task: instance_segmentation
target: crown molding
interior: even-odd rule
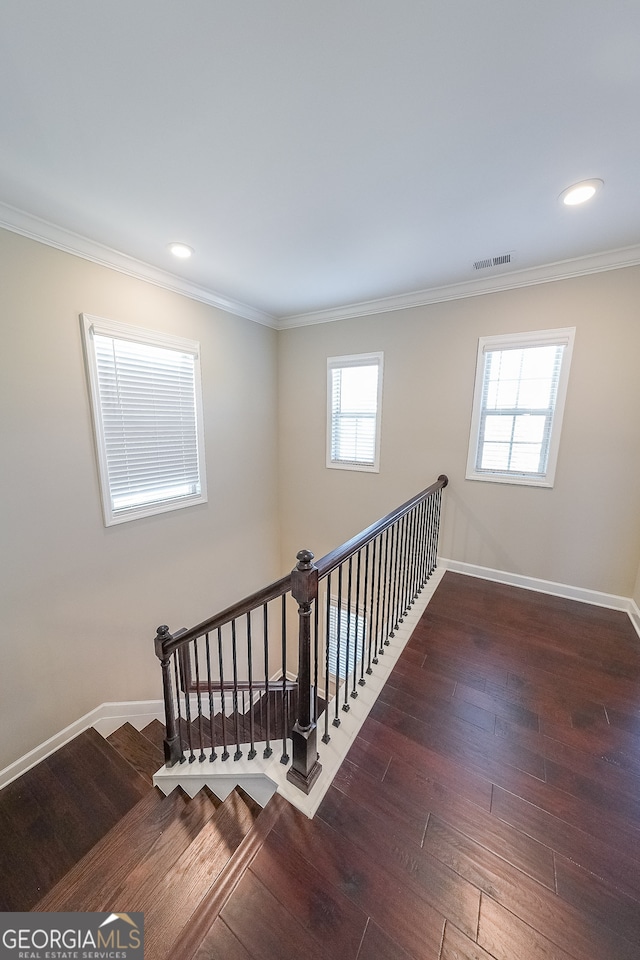
[[[640,264],[640,245],[631,246],[515,271],[502,272],[464,282],[419,290],[408,293],[292,315],[277,317],[243,302],[229,298],[38,217],[0,202],[0,227],[68,253],[220,309],[233,315],[279,330],[361,317],[498,292],[632,266]]]
[[[140,279],[171,291],[220,309],[233,315],[277,329],[277,322],[270,314],[239,301],[224,296],[163,270],[19,209],[0,203],[0,227],[102,266],[108,267],[133,278]]]
[[[277,322],[277,329],[288,329],[302,326],[356,318],[442,302],[472,297],[623,268],[640,264],[640,244],[587,256],[559,261],[545,265],[508,272],[454,284],[424,289],[419,291],[327,309],[282,317]]]

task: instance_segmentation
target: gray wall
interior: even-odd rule
[[[427,485],[443,471],[449,475],[441,547],[442,556],[500,570],[628,597],[634,593],[640,560],[640,377],[637,370],[640,353],[640,269],[635,267],[391,313],[281,331],[279,344],[281,509],[282,546],[287,563],[302,545],[320,555]],[[569,326],[577,327],[555,486],[549,489],[465,480],[477,346],[479,336]],[[380,473],[376,475],[325,469],[326,356],[380,350],[385,354]]]
[[[272,330],[8,232],[0,231],[0,321],[2,334],[1,421],[1,554],[0,769],[104,701],[161,698],[160,673],[153,651],[154,628],[165,621],[173,629],[195,623],[278,576],[276,389],[277,334]],[[107,528],[103,524],[78,314],[85,312],[192,338],[201,342],[209,503]]]

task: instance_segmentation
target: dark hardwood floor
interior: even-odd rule
[[[640,640],[625,614],[447,572],[313,821],[275,797],[280,809],[257,854],[200,945],[196,960],[491,960],[637,960],[640,956]]]

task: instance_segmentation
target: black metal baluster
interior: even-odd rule
[[[329,659],[330,653],[330,625],[331,603],[331,573],[326,578],[326,600],[325,633],[325,728],[322,740],[325,744],[330,741],[329,726],[330,700],[329,691],[330,665]]]
[[[365,573],[363,597],[363,617],[362,640],[361,673],[359,681],[359,685],[363,686],[366,682],[364,677],[365,665],[365,652],[367,640],[367,633],[371,632],[367,630],[367,626],[370,622],[370,613],[367,604],[368,585],[369,563],[369,543],[367,543],[365,549]],[[369,659],[367,670],[368,674],[370,671],[370,661]],[[369,658],[370,656],[370,648],[369,650]]]
[[[223,649],[222,640],[222,628],[218,627],[217,633],[218,641],[219,672],[220,678],[221,714],[222,739],[223,747],[223,752],[220,760],[224,761],[228,759],[230,755],[227,748],[226,713],[226,701],[224,685]]]
[[[188,760],[190,764],[195,761],[195,756],[192,741],[191,712],[190,693],[185,675],[185,694],[184,692],[185,702],[186,728],[189,751],[189,756]],[[189,650],[187,646],[181,649],[186,660],[189,656]]]
[[[182,763],[186,762],[186,758],[184,754],[183,733],[183,721],[181,707],[180,686],[178,666],[178,651],[174,651],[173,658],[175,681],[176,696],[177,712],[177,727],[180,740],[180,755],[179,762]]]
[[[204,740],[203,725],[202,700],[200,682],[199,657],[198,653],[197,638],[194,638],[193,644],[194,650],[195,671],[196,679],[196,692],[198,711],[198,730],[200,745],[200,753],[198,758],[199,762],[203,762],[206,758],[203,741]]]
[[[356,688],[357,680],[359,652],[361,641],[361,630],[359,630],[360,616],[359,617],[360,602],[361,564],[361,558],[362,548],[357,553],[356,576],[355,617],[355,634],[354,645],[353,668],[352,674],[353,678],[351,697],[355,699],[358,695]]]
[[[336,620],[337,624],[336,633],[336,688],[334,700],[335,708],[335,715],[333,721],[333,725],[337,727],[340,725],[339,712],[340,690],[340,682],[341,678],[340,665],[341,641],[341,631],[342,621],[341,617],[342,609],[342,563],[338,568],[337,609],[337,613]]]
[[[384,655],[384,646],[388,644],[388,598],[389,574],[388,570],[389,560],[389,528],[387,528],[384,535],[385,542],[384,553],[383,576],[382,623],[382,631],[380,639],[379,655]]]
[[[263,603],[263,628],[264,650],[265,681],[266,715],[266,745],[263,754],[264,759],[269,758],[273,753],[270,742],[271,738],[271,694],[269,684],[269,641],[268,618],[268,603]]]
[[[348,563],[347,594],[347,607],[346,614],[347,624],[346,639],[345,662],[344,697],[343,711],[348,712],[350,708],[348,701],[349,689],[349,673],[350,651],[351,629],[351,601],[352,579],[352,557],[349,557]]]
[[[374,651],[375,655],[372,661],[374,665],[378,665],[378,647],[380,623],[381,580],[382,562],[382,533],[374,543],[377,542],[378,554],[378,562],[376,582],[376,612],[375,614],[376,622],[374,639],[375,643]]]
[[[207,684],[209,704],[209,723],[211,744],[211,748],[209,760],[212,762],[217,758],[216,747],[215,722],[214,699],[211,669],[210,646],[209,633],[205,633],[205,645],[207,672]]]
[[[237,648],[236,621],[234,617],[231,621],[232,653],[233,677],[233,690],[232,697],[234,716],[235,737],[236,749],[233,757],[234,761],[241,759],[242,755],[240,747],[240,725],[239,712],[238,689],[237,658]]]
[[[286,674],[287,656],[287,636],[286,613],[286,594],[283,594],[282,599],[282,701],[283,713],[282,717],[283,727],[283,752],[281,758],[281,763],[287,764],[290,758],[287,752],[287,738],[289,733],[288,724],[288,717],[285,717],[285,703],[287,690],[286,686],[287,680]]]
[[[316,598],[314,605],[314,636],[313,645],[314,667],[314,679],[313,712],[312,721],[317,724],[318,714],[318,692],[319,670],[319,598]]]
[[[253,710],[254,703],[253,692],[253,676],[252,653],[251,618],[251,612],[246,613],[247,627],[247,643],[248,665],[249,699],[249,720],[250,750],[247,757],[250,760],[256,757],[255,743],[255,726]]]
[[[392,550],[390,558],[390,609],[389,636],[393,637],[399,626],[398,611],[399,551],[399,545],[400,523],[396,522],[391,528],[392,536]]]

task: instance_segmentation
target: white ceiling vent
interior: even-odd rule
[[[515,256],[513,252],[509,252],[503,254],[475,261],[473,265],[474,270],[481,270],[498,266],[507,265],[514,262]]]

